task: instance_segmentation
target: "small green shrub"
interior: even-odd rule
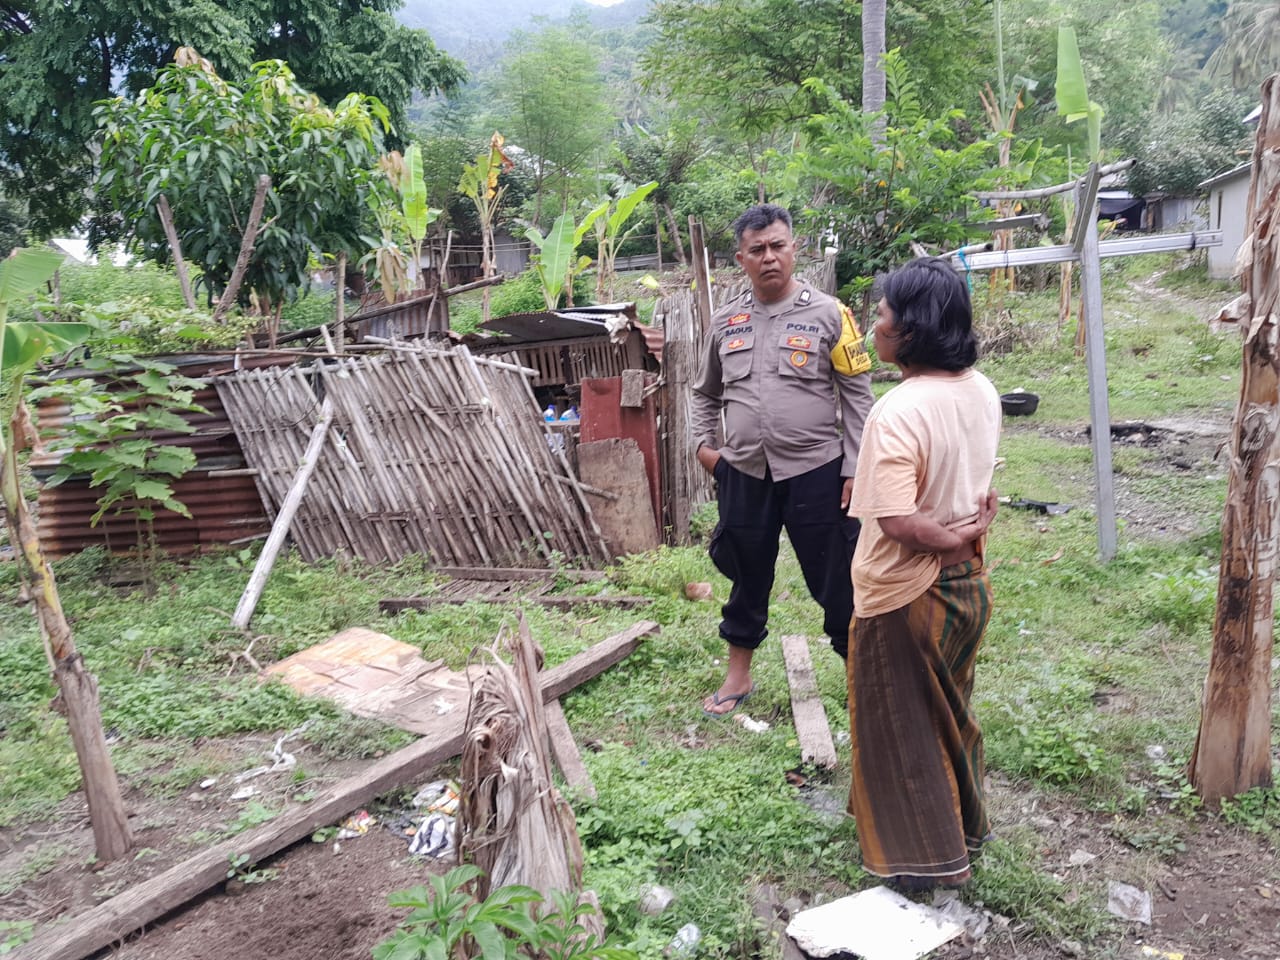
[[[546,302],[538,276],[533,270],[529,269],[493,288],[490,304],[490,316],[497,317],[519,313],[546,311]],[[592,278],[581,274],[574,276],[573,293],[575,305],[580,306],[592,303]]]
[[[1204,567],[1182,573],[1151,573],[1155,585],[1148,595],[1147,607],[1153,620],[1164,623],[1178,631],[1189,634],[1208,627],[1214,613],[1218,576],[1216,571]]]
[[[594,911],[589,905],[578,902],[573,894],[558,894],[548,909],[539,909],[545,898],[530,887],[512,885],[492,891],[484,901],[479,901],[468,888],[483,872],[473,865],[460,865],[443,876],[430,876],[428,885],[392,893],[388,898],[389,906],[412,910],[392,935],[373,948],[373,960],[440,960],[452,956],[499,958],[539,958],[561,960],[634,960],[636,953],[606,946],[586,931],[580,919]]]
[[[1232,798],[1226,798],[1221,801],[1221,816],[1227,823],[1241,827],[1253,833],[1266,834],[1273,833],[1280,825],[1280,788],[1272,787],[1264,788],[1258,787]]]

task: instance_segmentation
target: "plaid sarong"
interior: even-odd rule
[[[980,561],[975,559],[943,569],[938,580],[920,597],[898,610],[868,618],[855,618],[847,666],[852,754],[852,781],[849,811],[855,818],[865,870],[880,876],[948,877],[966,872],[970,854],[989,833],[983,798],[984,763],[981,730],[970,708],[975,660],[991,611],[990,581]]]

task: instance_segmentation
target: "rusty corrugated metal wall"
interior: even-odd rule
[[[254,479],[212,381],[196,393],[195,401],[209,412],[182,415],[197,431],[190,435],[159,431],[152,436],[157,442],[190,448],[198,459],[196,468],[172,484],[175,496],[191,510],[191,519],[164,509],[158,511],[152,527],[156,544],[169,555],[192,555],[209,548],[265,535],[271,524]],[[73,478],[57,486],[42,485],[38,499],[40,544],[50,558],[63,557],[97,544],[119,554],[136,550],[140,535],[132,515],[109,512],[95,525],[91,524],[101,491],[90,487],[87,478]],[[58,465],[60,455],[48,452],[46,444],[70,415],[68,405],[47,398],[34,412],[43,442],[31,455],[30,466],[37,478],[44,481]],[[231,357],[189,356],[163,358],[191,378],[210,378],[231,373],[235,365]],[[291,363],[291,356],[257,356],[241,358],[240,369]]]

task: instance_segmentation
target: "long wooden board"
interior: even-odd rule
[[[435,606],[448,606],[476,602],[537,605],[557,609],[566,609],[589,604],[606,607],[629,609],[653,603],[651,597],[632,595],[528,595],[514,594],[510,596],[485,596],[481,595],[464,597],[454,596],[400,597],[385,598],[379,601],[380,612],[392,614],[411,609],[425,609]]]
[[[230,855],[248,855],[250,862],[259,862],[378,797],[461,753],[465,716],[442,715],[439,731],[383,758],[353,777],[335,784],[310,803],[288,811],[256,829],[223,842],[67,921],[40,934],[14,954],[15,960],[79,960],[105,948],[225,880]],[[634,651],[645,636],[659,632],[658,624],[643,620],[623,632],[606,639],[542,674],[541,685],[544,701],[558,700],[561,696],[613,666]]]
[[[832,769],[837,765],[838,759],[824,708],[819,697],[807,641],[804,636],[791,635],[782,637],[782,645],[790,689],[793,717],[801,748],[802,760],[824,769]]]

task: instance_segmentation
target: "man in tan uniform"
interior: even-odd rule
[[[748,209],[736,220],[737,260],[751,281],[752,290],[722,307],[713,317],[693,395],[693,437],[699,461],[717,479],[720,520],[709,544],[711,559],[732,584],[719,632],[729,646],[729,668],[721,687],[702,704],[707,715],[726,716],[746,700],[753,688],[750,670],[754,652],[767,634],[768,605],[781,531],[785,526],[811,594],[824,609],[824,627],[839,655],[846,656],[852,609],[850,563],[858,532],[858,522],[846,517],[863,423],[873,401],[869,385],[869,359],[849,308],[793,276],[796,246],[787,209],[765,203]]]

